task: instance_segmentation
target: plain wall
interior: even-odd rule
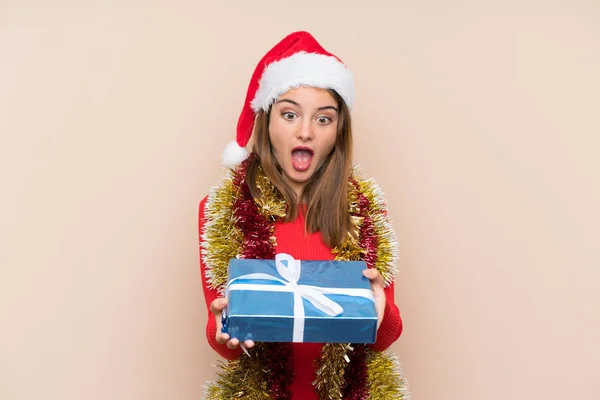
[[[217,356],[206,344],[204,328],[207,315],[198,274],[197,203],[224,174],[219,158],[226,143],[232,139],[250,76],[259,58],[289,31],[307,29],[328,49],[341,57],[355,73],[357,92],[355,114],[356,161],[366,176],[374,176],[385,191],[401,247],[397,294],[406,329],[393,349],[400,356],[415,400],[600,399],[600,193],[599,182],[600,4],[596,1],[331,1],[275,2],[164,0],[76,1],[4,1],[0,1],[0,399],[133,400],[200,399],[204,380],[215,376]]]

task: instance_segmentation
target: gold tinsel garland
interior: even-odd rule
[[[372,180],[357,180],[360,191],[369,201],[370,206],[368,212],[375,229],[375,235],[378,239],[377,248],[377,259],[374,267],[381,273],[387,285],[391,284],[397,271],[396,267],[397,263],[398,246],[396,237],[387,214],[387,207],[381,190],[377,184]]]
[[[387,352],[382,352],[368,351],[367,356],[369,396],[368,400],[410,400],[410,395],[408,391],[408,385],[403,376],[400,364],[396,356]]]
[[[234,224],[234,204],[240,193],[240,183],[245,177],[239,176],[239,171],[231,170],[223,182],[209,194],[205,211],[206,221],[201,253],[206,266],[206,276],[209,286],[223,293],[226,285],[229,259],[240,257],[243,234]],[[357,180],[358,191],[353,183],[349,183],[349,208],[354,235],[348,235],[342,244],[332,250],[336,260],[360,260],[366,251],[358,245],[364,218],[360,216],[357,201],[359,192],[368,199],[370,207],[368,211],[377,239],[377,258],[374,266],[383,275],[386,286],[390,284],[396,271],[396,239],[389,220],[381,191],[372,180],[365,181]],[[221,369],[218,380],[208,385],[206,391],[207,399],[212,400],[238,399],[259,400],[270,398],[265,379],[266,372],[259,353],[269,351],[267,344],[257,344],[251,351],[252,357],[242,357],[220,365]],[[385,352],[368,351],[368,382],[371,400],[394,399],[407,400],[405,382],[399,372],[398,364],[393,361],[393,356]],[[348,344],[324,344],[313,384],[322,399],[338,400],[342,398],[343,374],[349,360],[348,354],[353,348]],[[263,199],[255,199],[258,210],[266,219],[273,222],[285,216],[286,205],[275,187],[259,168],[257,184]],[[271,244],[275,246],[275,238],[271,236]]]
[[[316,378],[312,383],[322,399],[338,400],[342,400],[342,389],[344,382],[344,375],[345,369],[350,360],[348,353],[353,350],[350,344],[334,343],[328,343],[323,345],[321,352],[321,359],[317,361]]]
[[[205,223],[201,246],[201,254],[206,267],[205,273],[208,286],[219,291],[223,295],[227,279],[227,270],[230,259],[238,257],[243,238],[242,233],[233,222],[233,208],[235,201],[239,194],[239,189],[233,182],[234,175],[232,170],[229,175],[223,181],[219,187],[213,188],[209,194],[205,211]]]
[[[264,374],[259,357],[241,357],[237,359],[229,361],[227,363],[219,361],[218,366],[222,369],[218,374],[218,382],[208,382],[205,388],[205,398],[212,400],[237,399],[258,400],[270,400],[271,397],[268,391]],[[244,385],[240,385],[239,382],[244,382]]]

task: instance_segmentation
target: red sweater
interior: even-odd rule
[[[275,235],[277,239],[276,251],[289,254],[296,259],[305,260],[334,260],[330,249],[322,242],[320,233],[304,234],[304,218],[301,214],[294,222],[287,223],[275,222]],[[311,384],[315,378],[314,361],[319,357],[322,344],[316,343],[292,343],[293,364],[295,369],[295,377],[289,387],[293,399],[310,400],[318,400],[318,397]],[[394,284],[385,288],[386,304],[384,317],[377,333],[377,342],[369,346],[376,351],[383,351],[399,338],[402,331],[402,322],[398,308],[394,302]],[[224,345],[218,344],[215,339],[216,333],[216,321],[209,309],[211,302],[219,296],[217,291],[208,287],[205,277],[205,266],[201,258],[200,260],[201,274],[204,294],[208,313],[208,319],[206,329],[207,339],[210,345],[218,354],[226,359],[235,359],[242,354],[241,349],[231,350]],[[199,232],[201,236],[204,231],[204,207],[207,199],[205,197],[200,204],[199,217]]]

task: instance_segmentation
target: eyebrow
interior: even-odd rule
[[[293,100],[289,99],[279,99],[275,101],[275,103],[279,103],[284,102],[290,103],[299,107],[301,106],[299,103]],[[320,111],[327,109],[332,109],[339,113],[339,112],[338,108],[334,106],[329,105],[327,106],[323,106],[318,108],[317,110]]]

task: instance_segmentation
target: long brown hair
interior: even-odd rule
[[[247,169],[246,180],[253,198],[261,197],[261,193],[256,184],[256,176],[258,172],[258,166],[262,167],[265,174],[282,195],[288,206],[285,221],[290,222],[297,218],[300,204],[306,204],[306,232],[313,233],[319,231],[325,244],[331,247],[339,246],[348,234],[352,235],[350,217],[348,209],[348,188],[349,180],[352,170],[352,143],[351,120],[350,114],[346,104],[336,91],[327,89],[338,104],[339,112],[335,146],[325,162],[317,169],[304,188],[299,200],[293,190],[286,182],[272,149],[269,137],[269,122],[270,112],[261,111],[256,115],[253,134],[255,140],[253,151],[257,156]]]

